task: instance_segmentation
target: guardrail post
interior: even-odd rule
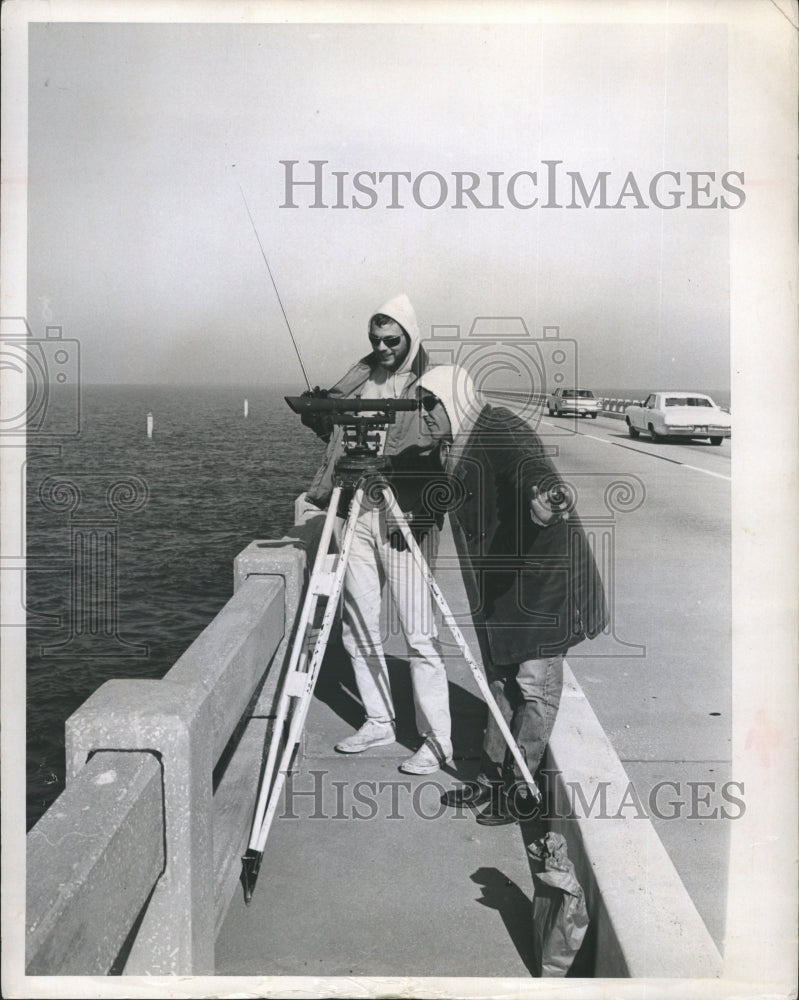
[[[253,716],[273,716],[277,690],[283,673],[283,666],[290,649],[290,643],[293,637],[293,626],[297,617],[304,590],[307,561],[314,556],[308,554],[310,541],[309,533],[295,527],[296,537],[285,537],[281,539],[253,541],[234,560],[234,594],[250,576],[274,576],[282,578],[284,585],[285,613],[285,630],[282,640],[273,657],[273,668],[267,673]]]
[[[125,968],[125,974],[212,974],[214,970],[214,906],[212,784],[213,752],[210,721],[204,690],[164,680],[131,679],[106,681],[66,722],[67,782],[75,778],[95,750],[139,750],[157,753],[163,769],[166,862],[164,873],[156,885]]]

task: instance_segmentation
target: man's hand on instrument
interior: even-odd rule
[[[402,532],[398,525],[393,525],[388,528],[387,534],[390,547],[396,551],[405,551],[408,547]]]
[[[405,514],[407,524],[417,544],[421,546],[427,534],[432,530],[433,523],[430,517],[414,517],[413,512]],[[397,551],[405,551],[408,547],[399,524],[389,522],[387,529],[388,540],[391,548]]]
[[[569,519],[569,511],[570,507],[568,494],[561,486],[555,486],[542,493],[538,486],[532,486],[530,496],[530,515],[533,522],[540,527],[548,527]]]
[[[329,395],[329,391],[318,386],[316,386],[312,389],[307,389],[301,393],[301,398],[309,398],[318,399],[327,398]]]
[[[333,424],[328,413],[309,411],[301,413],[300,418],[303,425],[308,427],[316,434],[325,441],[329,440],[333,429]],[[329,391],[316,386],[312,389],[307,389],[301,393],[301,397],[307,399],[323,399],[329,397]]]

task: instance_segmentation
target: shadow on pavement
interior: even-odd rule
[[[529,972],[533,975],[532,954],[532,902],[519,886],[497,869],[492,867],[481,867],[470,876],[472,881],[479,885],[483,894],[478,903],[497,910],[504,924],[509,937]]]
[[[327,706],[356,731],[364,723],[364,715],[349,657],[341,644],[338,636],[331,637],[314,692],[316,698]],[[449,695],[454,755],[458,759],[471,759],[479,756],[487,710],[483,700],[456,684],[449,682]],[[397,741],[414,751],[421,743],[416,731],[414,702],[408,660],[387,654],[386,658],[397,721]]]

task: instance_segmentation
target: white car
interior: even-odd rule
[[[592,391],[583,389],[559,388],[548,396],[547,405],[549,415],[559,416],[563,413],[573,413],[579,416],[586,416],[595,420],[601,406]]]
[[[648,433],[653,442],[665,441],[673,437],[690,438],[709,438],[711,445],[721,445],[722,440],[731,436],[731,415],[715,404],[711,397],[698,393],[679,391],[651,393],[642,406],[633,404],[625,409],[625,420],[630,437],[637,438],[641,432]]]

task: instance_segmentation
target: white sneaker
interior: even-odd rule
[[[360,729],[335,745],[335,750],[342,753],[358,753],[374,747],[391,744],[395,741],[395,725],[394,721],[386,722],[375,721],[367,719]]]
[[[428,774],[437,772],[443,764],[451,764],[453,759],[452,754],[452,746],[450,742],[444,743],[434,737],[428,737],[415,754],[403,762],[399,767],[402,772],[413,774]]]

